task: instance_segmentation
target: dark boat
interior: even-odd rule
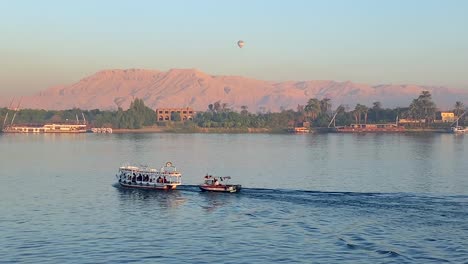
[[[206,175],[204,178],[204,183],[198,186],[203,191],[216,192],[220,192],[235,193],[240,191],[242,187],[240,186],[242,185],[234,184],[230,184],[228,183],[231,178],[230,176],[220,177],[215,177],[211,175]]]
[[[352,124],[348,126],[341,126],[333,127],[331,131],[333,132],[342,133],[350,133],[371,132],[404,132],[406,131],[404,127],[402,126],[397,125],[397,124],[390,123],[388,124]]]

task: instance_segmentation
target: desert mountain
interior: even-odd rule
[[[128,108],[133,98],[140,98],[144,100],[145,104],[153,108],[164,107],[183,107],[188,106],[198,110],[206,110],[209,104],[218,101],[228,104],[231,108],[238,109],[245,104],[252,113],[259,110],[276,111],[283,109],[296,109],[298,104],[306,104],[307,100],[314,97],[321,99],[326,97],[332,99],[333,105],[346,104],[353,108],[356,103],[370,105],[375,101],[380,101],[384,107],[406,106],[424,90],[429,90],[438,106],[442,108],[449,108],[457,101],[468,102],[468,90],[454,89],[444,87],[409,85],[376,85],[360,84],[351,82],[323,81],[292,81],[278,82],[258,80],[237,76],[213,76],[194,69],[173,69],[166,72],[154,70],[133,69],[121,70],[117,69],[100,71],[71,85],[51,88],[32,96],[24,97],[21,108],[60,109],[80,108],[85,109],[117,109],[117,107]],[[8,103],[5,97],[1,103],[4,107]]]

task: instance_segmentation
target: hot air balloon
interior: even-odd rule
[[[237,45],[240,47],[238,48],[242,48],[245,44],[243,40],[239,40],[237,43]]]

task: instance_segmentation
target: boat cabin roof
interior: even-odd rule
[[[146,174],[150,174],[176,176],[181,176],[181,173],[176,170],[175,167],[167,168],[169,167],[164,167],[159,170],[152,168],[143,167],[131,166],[123,166],[119,168],[119,171],[124,172],[138,173],[141,174],[141,173]]]
[[[229,176],[223,176],[219,177],[211,175],[207,175],[203,178],[206,180],[211,180],[218,179],[222,181],[223,180],[228,180],[232,178]]]

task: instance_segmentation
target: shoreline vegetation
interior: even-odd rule
[[[441,114],[428,91],[424,91],[407,107],[383,108],[381,102],[374,102],[372,108],[358,103],[353,109],[346,105],[340,105],[333,110],[331,100],[327,98],[320,99],[312,98],[307,101],[305,105],[298,105],[296,110],[290,109],[283,109],[279,112],[269,112],[262,108],[256,113],[249,112],[247,106],[241,106],[241,111],[237,112],[220,101],[209,104],[206,111],[199,111],[189,120],[182,121],[180,113],[172,112],[169,121],[157,121],[156,111],[145,105],[142,99],[136,98],[127,110],[120,108],[114,111],[109,111],[96,109],[92,110],[71,109],[65,110],[50,110],[7,108],[0,108],[0,129],[20,124],[31,125],[54,123],[86,124],[91,128],[112,128],[113,133],[288,133],[296,127],[307,127],[311,133],[330,132],[330,127],[347,126],[354,124],[396,124],[405,128],[405,132],[444,132],[450,128],[451,122],[441,119]],[[452,115],[452,119],[457,117],[467,110],[462,102],[455,102],[453,109],[444,112]],[[464,125],[466,117],[459,120],[461,125]]]

